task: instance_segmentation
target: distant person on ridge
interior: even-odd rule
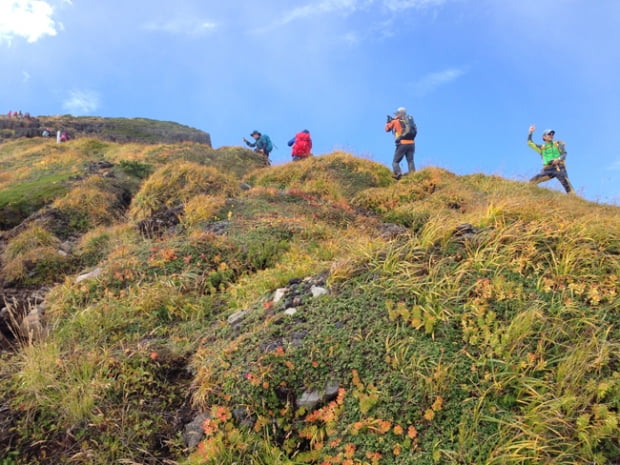
[[[307,158],[311,155],[312,146],[312,142],[310,134],[308,130],[304,129],[304,130],[298,133],[288,142],[288,146],[292,148],[292,157],[293,161],[298,161]]]
[[[565,161],[567,154],[564,143],[560,141],[554,141],[555,131],[550,129],[544,131],[542,137],[544,143],[541,145],[535,144],[532,139],[533,132],[537,129],[533,124],[529,129],[527,145],[541,155],[543,163],[543,170],[538,174],[529,180],[530,182],[536,184],[555,178],[560,182],[567,193],[574,193],[574,190],[568,178]]]
[[[394,136],[396,146],[392,165],[394,174],[393,177],[398,180],[402,178],[402,172],[400,166],[401,159],[406,158],[408,166],[408,174],[415,172],[414,156],[415,150],[415,138],[417,134],[417,128],[412,116],[408,115],[404,107],[398,108],[393,117],[388,114],[385,129],[386,132],[392,132]]]
[[[264,155],[266,159],[266,162],[269,166],[269,155],[273,149],[273,145],[268,135],[259,133],[259,131],[255,130],[249,135],[254,139],[254,142],[249,142],[244,136],[243,140],[248,146],[254,148],[254,152],[260,153]]]

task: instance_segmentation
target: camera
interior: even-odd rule
[[[394,118],[392,116],[388,115],[387,116],[387,123],[391,123],[389,122],[393,121]]]

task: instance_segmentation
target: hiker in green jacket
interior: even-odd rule
[[[568,178],[566,168],[565,159],[567,154],[564,143],[560,141],[554,141],[555,131],[550,129],[544,131],[542,137],[544,143],[541,145],[535,144],[532,139],[532,135],[536,128],[533,124],[529,129],[528,140],[528,146],[541,155],[543,163],[543,170],[538,174],[529,180],[531,183],[538,184],[553,178],[557,178],[567,193],[572,193],[574,190]]]

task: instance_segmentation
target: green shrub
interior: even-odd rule
[[[154,171],[154,167],[150,164],[137,161],[120,160],[120,167],[127,175],[137,177],[135,178],[144,179],[151,175]]]

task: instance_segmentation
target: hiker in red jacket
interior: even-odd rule
[[[298,161],[306,158],[311,155],[312,146],[312,142],[310,134],[308,130],[303,130],[295,135],[288,143],[289,148],[292,146],[292,155],[293,161]]]

